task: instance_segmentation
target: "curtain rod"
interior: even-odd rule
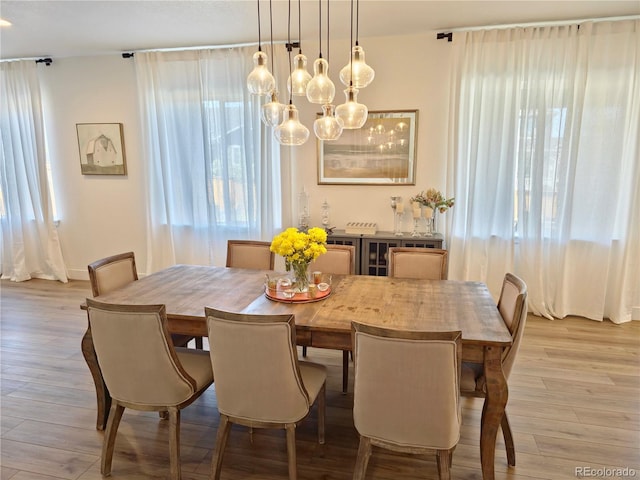
[[[157,48],[149,49],[131,50],[122,54],[122,58],[129,58],[134,57],[135,53],[158,52],[185,51],[190,51],[212,49],[222,49],[235,48],[258,45],[258,42],[247,42],[249,43],[244,43],[221,45],[198,46],[186,47]],[[274,41],[273,44],[286,44],[286,41]]]
[[[555,26],[570,25],[591,22],[616,21],[640,19],[640,15],[632,15],[630,16],[623,16],[596,18],[589,18],[557,21],[537,22],[508,24],[467,27],[459,27],[448,29],[444,32],[438,32],[436,38],[439,39],[447,39],[450,43],[454,32],[458,32],[473,31],[495,29],[502,29],[522,27],[532,27]]]
[[[51,65],[52,62],[53,64],[53,59],[50,57],[43,58],[37,57],[24,57],[22,58],[0,59],[0,63],[1,62],[22,61],[33,60],[37,63],[43,63],[47,66]]]

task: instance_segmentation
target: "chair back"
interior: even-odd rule
[[[205,307],[212,365],[215,375],[218,412],[231,417],[249,419],[260,422],[290,423],[299,421],[309,413],[310,399],[302,380],[297,357],[294,315],[252,315],[227,312]]]
[[[412,278],[434,280],[443,280],[447,278],[447,262],[448,254],[447,250],[430,248],[414,247],[389,247],[389,276],[399,278]]]
[[[527,298],[528,294],[525,282],[514,274],[508,273],[504,277],[502,288],[497,307],[512,336],[512,345],[503,352],[502,362],[502,366],[505,377],[508,379],[517,355],[523,334],[527,316]]]
[[[92,293],[94,297],[105,294],[138,279],[137,269],[133,252],[127,252],[107,257],[96,261],[88,265],[89,278],[91,283]]]
[[[273,270],[274,266],[275,254],[270,251],[270,242],[246,240],[228,240],[227,245],[227,250],[226,267],[262,270]]]
[[[352,322],[355,351],[354,419],[355,427],[361,435],[381,441],[407,447],[439,449],[449,449],[456,445],[460,436],[461,414],[459,388],[461,361],[461,332],[431,332],[399,331]]]
[[[166,313],[164,305],[128,305],[108,304],[87,298],[88,316],[94,345],[99,365],[107,387],[113,398],[121,402],[140,405],[163,405],[170,406],[179,405],[190,398],[196,390],[196,381],[188,375],[181,365],[173,347],[167,327]]]
[[[318,271],[330,274],[355,274],[355,246],[349,245],[326,245],[327,252],[321,255],[309,265],[309,271]]]

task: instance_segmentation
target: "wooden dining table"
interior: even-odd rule
[[[403,279],[361,275],[333,275],[330,294],[321,300],[297,303],[272,301],[265,294],[265,274],[274,272],[208,266],[176,265],[147,276],[99,297],[99,301],[121,304],[164,304],[166,308],[169,332],[197,336],[208,336],[204,306],[235,312],[262,314],[291,313],[295,315],[297,345],[348,351],[352,350],[351,322],[356,321],[384,327],[407,330],[447,331],[458,330],[462,331],[463,361],[483,363],[486,380],[486,392],[481,420],[480,451],[483,479],[494,480],[494,464],[496,439],[508,397],[507,383],[502,370],[501,359],[503,350],[511,344],[511,336],[485,284],[480,282]],[[82,340],[82,350],[94,380],[98,406],[97,429],[105,429],[111,399],[99,368],[89,327]]]

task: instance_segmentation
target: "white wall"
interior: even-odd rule
[[[50,158],[58,216],[60,220],[59,232],[69,278],[87,279],[86,265],[93,260],[119,252],[134,250],[141,275],[146,272],[145,186],[134,62],[117,55],[107,56],[54,59],[52,66],[39,66],[46,117],[48,150]],[[393,224],[389,196],[400,195],[408,202],[409,197],[431,186],[444,190],[449,91],[448,71],[450,44],[435,38],[435,32],[419,35],[398,37],[360,38],[360,45],[364,47],[367,61],[376,71],[375,81],[358,95],[358,100],[372,110],[392,110],[415,109],[419,110],[416,186],[359,186],[317,185],[317,148],[313,131],[306,145],[283,149],[283,161],[294,162],[293,197],[285,201],[295,202],[303,185],[309,193],[312,225],[320,225],[320,206],[325,198],[331,206],[331,224],[343,229],[347,221],[376,221],[380,230],[392,230]],[[127,176],[94,176],[81,174],[75,123],[123,123],[127,166]],[[348,43],[331,42],[330,74],[336,85],[335,105],[344,102],[343,86],[338,79],[338,72],[348,60]],[[303,122],[310,129],[319,109],[304,100],[295,99]],[[317,44],[308,43],[304,49],[311,65],[317,54]],[[410,218],[405,218],[404,229],[410,230]],[[296,225],[295,206],[290,223]]]

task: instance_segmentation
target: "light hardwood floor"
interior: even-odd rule
[[[510,379],[509,413],[516,443],[517,466],[509,469],[501,437],[496,450],[496,479],[576,479],[576,468],[607,469],[630,467],[640,477],[640,321],[619,325],[576,318],[551,321],[530,315],[516,364]],[[80,350],[80,340],[86,328],[86,315],[78,306],[90,293],[89,282],[73,281],[68,284],[38,280],[19,283],[0,281],[1,319],[0,480],[99,479],[100,452],[103,433],[95,430],[95,399],[92,381]],[[297,435],[298,471],[300,480],[351,479],[359,440],[352,422],[352,394],[341,395],[341,353],[310,348],[308,358],[328,365],[326,445],[317,445],[315,414],[299,427]],[[133,480],[166,478],[168,474],[168,425],[155,414],[126,411],[120,426],[111,478]],[[245,429],[233,427],[222,470],[222,479],[287,479],[286,446],[283,431],[254,430],[253,439]],[[207,480],[218,420],[214,387],[182,412],[182,471],[184,480]],[[482,399],[464,399],[462,437],[453,457],[453,479],[481,480],[478,441]],[[435,458],[409,457],[374,449],[366,478],[382,480],[437,479]],[[624,478],[606,470],[604,475],[590,478]]]

